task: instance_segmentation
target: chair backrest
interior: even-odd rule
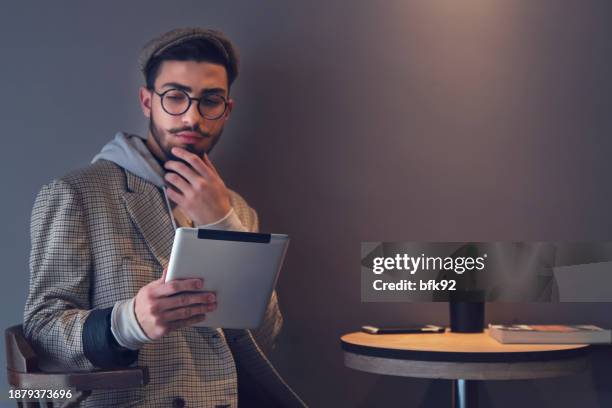
[[[6,360],[7,369],[17,372],[24,373],[39,372],[38,361],[38,357],[23,335],[23,330],[22,325],[16,325],[5,330],[5,338]]]
[[[16,325],[5,330],[5,337],[7,376],[9,385],[17,389],[46,389],[51,384],[62,389],[74,389],[72,400],[53,402],[42,400],[38,402],[24,400],[16,401],[18,406],[31,408],[60,406],[64,408],[78,407],[80,403],[90,395],[93,390],[119,389],[142,386],[148,384],[148,370],[144,367],[133,367],[108,370],[95,370],[88,372],[68,372],[62,373],[41,371],[39,367],[39,358],[24,336],[22,325]]]
[[[23,329],[21,324],[7,328],[5,331],[5,341],[7,376],[10,385],[17,389],[21,388],[20,376],[15,373],[32,373],[39,372],[38,363],[38,357],[23,335]],[[48,401],[36,401],[21,399],[16,399],[17,408],[39,408],[43,407],[48,408],[60,407],[61,404]]]

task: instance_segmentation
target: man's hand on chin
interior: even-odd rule
[[[195,225],[203,225],[213,223],[226,216],[231,208],[229,193],[222,179],[206,154],[202,158],[182,148],[174,147],[171,152],[190,165],[174,160],[167,161],[164,166],[167,171],[165,179],[173,188],[167,189],[168,198],[177,204],[193,221]]]

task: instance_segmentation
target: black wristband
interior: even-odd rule
[[[118,344],[111,330],[111,315],[113,307],[103,309],[95,309],[91,311],[83,326],[82,337],[82,341],[84,353],[87,359],[96,367],[106,369],[127,367],[138,359],[138,350],[130,350]]]

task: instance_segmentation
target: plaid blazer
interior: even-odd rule
[[[32,213],[31,226],[30,285],[24,313],[24,334],[42,357],[41,367],[45,369],[90,370],[97,368],[84,353],[83,328],[87,320],[96,310],[112,307],[116,301],[133,298],[141,287],[160,277],[163,269],[168,263],[174,235],[174,229],[160,188],[109,161],[101,160],[44,185],[36,198]],[[180,406],[195,407],[238,406],[238,387],[250,386],[251,390],[265,390],[266,395],[279,406],[305,406],[283,380],[266,357],[264,351],[269,349],[280,329],[282,321],[275,292],[269,304],[264,323],[258,330],[218,330],[198,327],[182,328],[143,346],[138,353],[136,365],[148,367],[150,380],[148,385],[134,389],[110,391],[94,391],[84,403],[85,407],[135,406],[158,407]],[[241,221],[251,231],[258,231],[257,215],[237,193],[230,192],[232,205]]]

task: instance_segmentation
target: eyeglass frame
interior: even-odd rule
[[[160,103],[163,110],[168,114],[172,116],[180,116],[186,113],[190,108],[193,101],[197,101],[197,109],[199,114],[204,118],[210,120],[217,120],[221,118],[225,113],[227,109],[229,103],[226,98],[222,95],[215,93],[207,95],[206,94],[198,98],[192,97],[185,91],[181,89],[175,88],[170,88],[165,91],[160,93],[152,88],[147,88],[160,97]],[[164,106],[163,102],[163,98],[167,93],[172,91],[177,91],[181,92],[187,96],[188,102],[187,108],[183,112],[179,113],[174,113],[168,112]],[[222,113],[218,116],[213,118],[205,117],[200,110],[200,102],[204,97],[214,95],[221,98],[224,104],[224,109]]]

